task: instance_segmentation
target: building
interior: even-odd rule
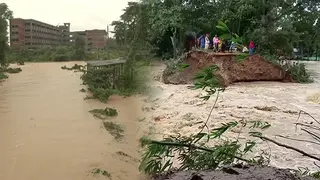
[[[26,19],[16,18],[11,20],[10,21],[10,46],[13,48],[26,48],[30,49],[48,45],[52,46],[53,45],[58,45],[62,44],[63,40],[64,40],[62,34],[61,34],[63,30],[69,28],[70,31],[70,27],[65,27],[66,25],[70,26],[70,24],[66,22],[64,26],[55,26],[45,23],[32,19]]]
[[[76,36],[80,36],[84,39],[85,43],[85,48],[87,51],[91,51],[100,50],[105,48],[107,43],[107,33],[105,30],[101,30],[96,29],[92,30],[78,31],[71,32],[71,38],[72,36],[71,42],[74,42]]]
[[[101,49],[104,49],[107,43],[107,32],[105,30],[101,30],[95,29],[93,30],[86,30],[87,43],[87,50],[89,51]]]
[[[64,45],[69,45],[71,40],[70,25],[70,23],[64,23],[64,25],[61,25],[57,27],[59,28],[61,35],[61,44]]]
[[[13,18],[15,19],[10,20],[10,47],[22,49],[20,48],[32,49],[41,47],[45,46],[66,45],[70,45],[74,43],[75,37],[76,35],[80,35],[84,38],[86,45],[86,50],[91,51],[91,50],[104,49],[106,45],[107,38],[107,32],[104,30],[100,30],[96,29],[92,30],[78,31],[70,32],[70,23],[65,23],[62,25],[56,26],[52,25],[32,19]]]

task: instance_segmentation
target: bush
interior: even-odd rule
[[[114,70],[112,67],[86,71],[81,77],[83,84],[88,85],[88,89],[92,94],[92,98],[98,99],[102,102],[106,102],[111,95],[116,94],[123,95],[127,95],[146,92],[147,88],[146,87],[146,75],[149,69],[144,65],[140,63],[133,65],[131,72],[125,72],[121,75],[113,77]]]
[[[301,63],[298,63],[294,64],[295,65],[289,67],[288,72],[289,70],[290,74],[295,81],[299,83],[310,83],[314,81],[310,78],[310,74],[307,71],[305,65],[306,64]]]
[[[0,72],[0,80],[7,79],[9,77],[6,75],[2,72]]]

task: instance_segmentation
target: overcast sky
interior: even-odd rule
[[[72,31],[82,30],[97,29],[106,29],[106,26],[115,20],[118,20],[123,11],[127,4],[130,0],[1,0],[5,2],[13,12],[15,18],[34,19],[54,25],[62,24],[65,22],[70,22]]]

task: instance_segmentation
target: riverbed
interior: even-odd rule
[[[67,63],[27,63],[22,67],[22,72],[18,74],[11,74],[9,78],[0,84],[0,180],[81,180],[108,179],[109,173],[112,179],[127,180],[138,179],[139,175],[138,167],[139,163],[138,140],[140,136],[140,126],[136,118],[140,116],[143,101],[141,97],[130,97],[126,98],[113,96],[106,105],[95,100],[84,100],[87,94],[78,91],[84,87],[80,78],[81,73],[60,69],[64,65],[71,67],[74,63],[83,64],[83,62],[69,62]],[[116,118],[109,120],[120,124],[124,129],[124,139],[120,142],[116,141],[103,127],[101,120],[95,118],[88,111],[94,109],[106,108],[106,106],[116,108],[119,114]]]
[[[268,137],[275,139],[280,142],[300,148],[311,154],[315,154],[319,155],[320,151],[317,145],[288,140],[283,138],[275,137],[275,135],[289,136],[295,138],[311,140],[311,137],[299,130],[296,131],[294,123],[297,123],[298,113],[302,110],[310,114],[315,118],[320,120],[320,104],[312,102],[308,102],[308,97],[320,92],[320,62],[306,62],[307,67],[311,72],[315,82],[311,84],[283,83],[279,82],[261,82],[239,83],[227,87],[225,91],[220,94],[215,108],[209,120],[208,125],[209,128],[214,128],[219,126],[223,123],[234,121],[262,121],[270,123],[272,127],[262,132]],[[161,73],[164,68],[159,66],[153,72],[156,80],[153,84],[154,96],[149,99],[150,104],[144,107],[145,112],[152,111],[150,117],[147,117],[145,122],[153,133],[153,138],[160,139],[167,135],[187,135],[196,134],[204,123],[208,116],[209,112],[213,105],[216,97],[214,95],[207,103],[199,98],[206,93],[201,90],[192,90],[187,87],[190,85],[169,85],[161,83]],[[271,143],[265,143],[261,142],[255,152],[260,152],[259,149],[271,154],[271,161],[270,165],[282,168],[292,168],[307,167],[315,170],[314,161],[290,150],[275,145]],[[227,134],[224,138],[231,138],[248,139],[249,135],[243,130],[239,129]],[[298,122],[305,122],[310,123],[314,120],[306,115],[302,115]],[[256,153],[252,156],[260,154]]]

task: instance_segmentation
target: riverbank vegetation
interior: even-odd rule
[[[240,37],[243,44],[248,44],[249,40],[253,40],[256,45],[256,53],[260,54],[265,57],[275,57],[274,63],[279,64],[279,57],[293,57],[293,48],[298,48],[302,54],[313,55],[317,56],[320,43],[320,26],[319,15],[320,2],[314,0],[298,1],[273,0],[267,1],[240,1],[236,0],[214,1],[172,1],[168,0],[162,1],[142,0],[138,2],[130,2],[122,15],[121,20],[113,22],[115,29],[115,39],[120,45],[129,42],[133,44],[142,44],[153,54],[170,62],[175,61],[184,54],[188,37],[208,33],[212,36],[216,34],[220,36],[224,34],[219,27],[218,22],[224,22],[230,30]],[[207,122],[218,101],[219,94],[224,90],[217,79],[212,75],[212,69],[205,69],[196,79],[194,88],[206,89],[208,95],[201,98],[207,100],[214,94],[216,99],[207,119],[199,132],[194,135],[186,137],[181,134],[169,137],[159,141],[148,138],[142,138],[141,142],[144,152],[140,170],[151,175],[162,173],[173,169],[182,170],[197,170],[218,169],[225,165],[239,162],[252,164],[269,165],[270,159],[270,152],[261,152],[259,156],[249,155],[251,151],[256,145],[258,140],[266,141],[297,152],[318,162],[318,157],[311,155],[302,150],[280,143],[263,135],[263,129],[272,128],[271,124],[259,121],[235,121],[226,123],[219,127],[211,129],[207,126]],[[303,65],[299,63],[294,63],[287,68],[295,80],[299,82],[310,82],[310,78]],[[244,141],[237,139],[227,140],[219,138],[225,133],[236,127],[242,129],[247,129],[252,139]],[[315,118],[311,129],[318,129],[317,122]],[[319,178],[319,173],[315,172],[307,175]],[[304,129],[311,126],[304,124],[299,124]],[[180,165],[174,165],[175,161],[180,161]],[[304,131],[312,136],[309,130]],[[138,46],[131,49],[138,50]],[[315,136],[314,141],[319,141]]]
[[[104,49],[100,50],[88,51],[85,50],[85,46],[83,38],[79,37],[75,39],[74,45],[64,46],[46,46],[31,50],[29,49],[9,49],[6,56],[6,61],[10,63],[33,62],[61,61],[70,61],[93,60],[98,60],[100,59],[105,60],[118,58],[124,55],[123,49],[115,43],[112,38],[108,40],[108,46]]]

